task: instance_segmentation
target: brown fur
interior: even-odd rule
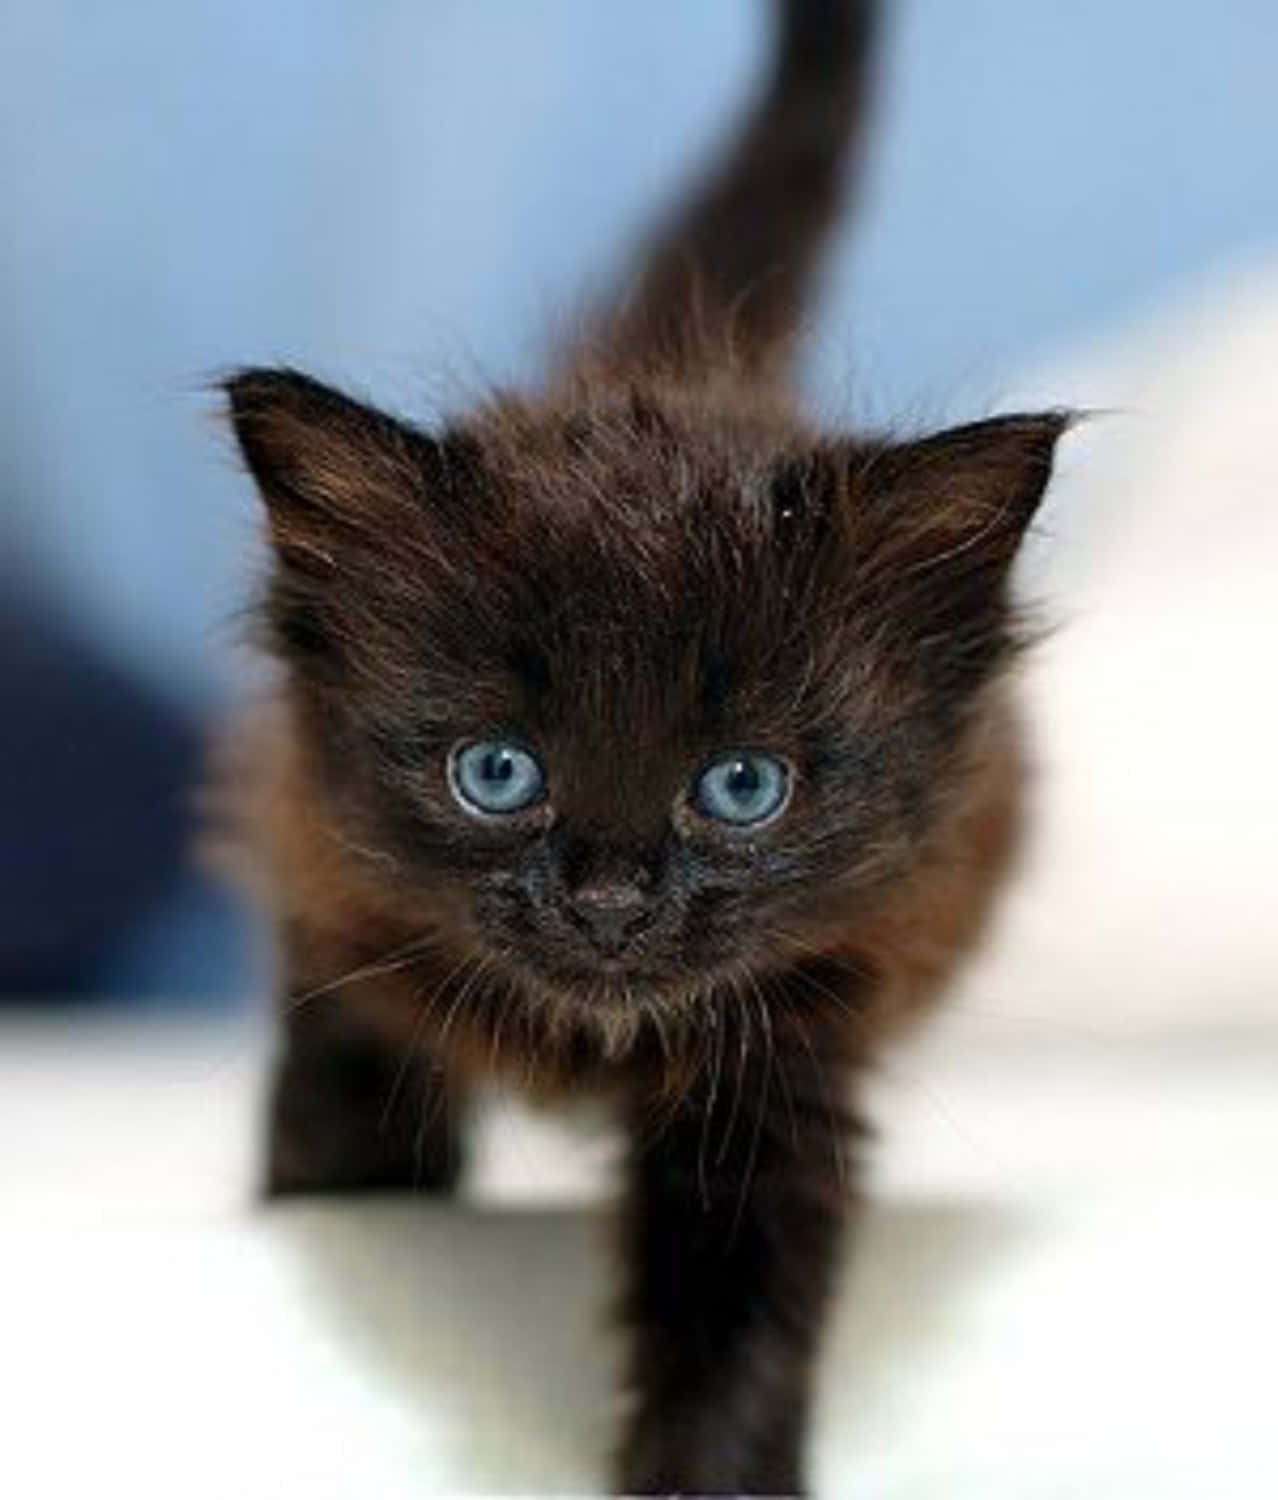
[[[632,1135],[625,1234],[635,1408],[619,1463],[627,1490],[780,1491],[798,1488],[810,1366],[849,1198],[847,1153],[858,1141],[847,1092],[889,1032],[931,1002],[979,936],[1015,846],[1024,776],[1005,680],[1019,642],[1006,573],[1044,489],[1063,415],[1005,417],[906,443],[817,431],[797,413],[782,381],[822,230],[835,208],[862,96],[872,7],[843,0],[783,3],[777,69],[735,154],[650,250],[633,295],[567,354],[542,393],[499,396],[437,435],[422,432],[289,371],[247,371],[227,384],[236,435],[266,504],[276,565],[264,616],[268,642],[286,671],[275,715],[254,749],[253,831],[266,850],[288,980],[269,1178],[274,1192],[453,1182],[467,1082],[495,1073],[542,1096],[589,1088],[613,1098]],[[477,819],[458,803],[446,768],[456,743],[504,737],[534,748],[548,774],[547,799],[503,818]],[[791,767],[790,803],[773,824],[735,830],[705,817],[692,792],[699,769],[726,751],[756,749]],[[599,891],[639,915],[607,941],[582,916]]]

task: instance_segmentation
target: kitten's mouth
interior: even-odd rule
[[[699,960],[690,953],[686,934],[679,935],[673,943],[654,941],[654,933],[610,949],[581,942],[552,941],[532,942],[526,932],[499,931],[485,934],[486,945],[501,970],[534,1007],[548,1016],[558,1015],[565,1023],[603,1026],[611,1034],[626,1029],[627,1020],[639,1025],[645,1016],[661,1024],[693,1009],[724,981],[730,982],[744,955],[740,944]]]
[[[638,969],[617,958],[593,966],[534,973],[526,981],[530,1000],[543,1012],[551,1034],[590,1036],[604,1057],[616,1061],[627,1057],[646,1035],[657,1040],[667,1053],[693,1012],[693,1001],[700,992],[686,981],[678,983],[662,972]]]
[[[521,978],[539,999],[552,1005],[564,1005],[584,1015],[627,1007],[641,1009],[668,1002],[676,994],[688,989],[687,983],[677,983],[668,972],[650,964],[644,965],[618,955],[606,955],[586,961],[524,962],[519,965]]]
[[[639,966],[620,957],[608,956],[582,965],[568,964],[539,968],[534,972],[540,984],[560,989],[570,998],[595,995],[623,996],[628,992],[650,996],[668,984],[668,978],[659,971]]]

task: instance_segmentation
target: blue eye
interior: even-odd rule
[[[455,748],[450,759],[450,784],[455,796],[468,811],[494,815],[509,814],[526,809],[542,799],[546,780],[540,765],[533,755],[517,745],[499,741],[480,741]]]
[[[790,775],[787,765],[777,758],[756,752],[734,752],[713,763],[698,779],[695,794],[695,805],[703,815],[720,822],[738,826],[759,824],[777,816],[785,805],[789,793]]]

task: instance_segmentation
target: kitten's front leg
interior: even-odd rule
[[[630,1284],[627,1309],[635,1341],[631,1381],[638,1406],[621,1454],[619,1485],[624,1492],[785,1494],[799,1492],[813,1362],[851,1196],[843,1163],[854,1132],[844,1101],[846,1070],[814,1037],[797,1049],[779,1038],[773,1056],[750,1056],[739,1071],[726,1047],[717,1074],[698,1082],[667,1125],[646,1134],[640,1106],[636,1113],[629,1169],[631,1198],[627,1231]]]
[[[282,1051],[277,1063],[271,1097],[265,1191],[270,1195],[404,1189],[441,1192],[454,1187],[461,1168],[460,1128],[461,1098],[456,1086],[433,1059],[418,1050],[398,1051],[366,1028],[338,996],[320,996],[284,1014]]]

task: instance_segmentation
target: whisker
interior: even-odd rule
[[[788,1116],[792,1148],[798,1154],[800,1137],[794,1097],[785,1065],[785,1056],[784,1049],[775,1048],[773,1037],[773,1025],[766,999],[759,988],[757,981],[752,979],[752,983],[759,997],[760,1011],[765,1019],[769,1050],[775,1058],[778,1082],[781,1089]]]
[[[713,1057],[706,1108],[703,1112],[697,1159],[697,1171],[699,1191],[703,1211],[708,1211],[710,1206],[706,1169],[706,1161],[711,1123],[716,1109],[722,1071],[725,1042],[725,1029],[712,1011],[712,1023],[709,1030],[711,1038],[710,1047]]]
[[[488,954],[479,954],[473,970],[463,983],[444,1020],[438,1038],[438,1043],[441,1048],[445,1045],[449,1031],[465,1004],[482,980],[492,970],[493,964]]]
[[[840,1186],[844,1193],[850,1191],[851,1177],[847,1161],[845,1125],[840,1123],[830,1099],[826,1086],[826,1071],[818,1061],[806,1026],[800,1016],[794,1014],[791,1019],[796,1026],[800,1041],[806,1051],[811,1063],[815,1088],[826,1119],[832,1155]]]
[[[734,1134],[742,1100],[748,1052],[750,1025],[748,1010],[740,1003],[742,999],[739,980],[734,974],[731,985],[731,992],[734,999],[741,1006],[736,1016],[740,1028],[738,1032],[738,1052],[735,1090],[730,1112],[721,1137],[715,1161],[716,1166],[721,1166],[726,1158]]]
[[[288,1015],[314,1000],[336,992],[351,984],[404,969],[419,961],[433,948],[440,946],[439,938],[432,934],[415,938],[390,950],[379,959],[364,963],[335,978],[299,994],[287,997],[285,1009]]]
[[[425,1022],[446,988],[465,968],[473,959],[468,955],[446,973],[444,977],[419,1004],[411,1030],[405,1046],[404,1055],[391,1086],[379,1123],[379,1130],[385,1132],[412,1063],[416,1060],[417,1045]]]
[[[744,1214],[757,1163],[769,1098],[773,1061],[773,1040],[770,1021],[762,996],[756,986],[755,993],[758,998],[766,1043],[763,1081],[754,1125],[748,1150],[730,1233],[730,1238],[735,1240]]]

